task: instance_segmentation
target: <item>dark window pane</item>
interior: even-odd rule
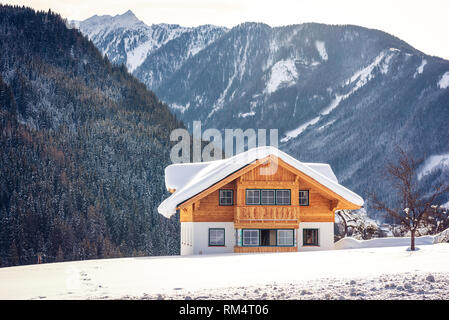
[[[299,193],[299,205],[304,206],[308,206],[309,204],[309,191],[307,190],[300,190]]]
[[[293,240],[294,234],[294,230],[290,229],[286,230],[277,230],[278,234],[277,233],[278,239],[278,245],[281,246],[293,246],[294,244],[294,238]]]
[[[225,244],[225,229],[218,229],[210,228],[209,231],[209,245],[212,246],[224,246]]]
[[[267,205],[271,205],[275,204],[275,190],[261,190],[261,204]]]
[[[318,236],[318,229],[304,229],[303,232],[303,245],[306,246],[317,246],[319,245]]]
[[[276,204],[281,205],[290,205],[290,190],[276,190]]]
[[[219,201],[220,205],[233,205],[233,190],[220,190],[219,197]]]
[[[259,244],[259,230],[243,230],[243,245],[246,246],[258,246]]]
[[[260,190],[246,190],[246,203],[249,204],[260,204]]]

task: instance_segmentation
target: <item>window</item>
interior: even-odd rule
[[[259,230],[243,230],[243,246],[259,246]]]
[[[224,189],[219,191],[219,205],[224,206],[229,206],[233,205],[233,190],[226,190]]]
[[[290,229],[288,230],[277,230],[277,237],[278,241],[277,241],[279,246],[293,246],[294,244],[294,230]]]
[[[276,190],[276,204],[281,205],[290,205],[290,190]]]
[[[299,205],[302,206],[308,206],[309,204],[309,191],[307,190],[300,190],[299,193]]]
[[[261,204],[264,205],[274,205],[275,203],[275,190],[261,190]]]
[[[295,238],[295,233],[294,229],[242,229],[242,246],[261,246],[265,247],[288,246],[295,247],[295,243],[294,236]]]
[[[288,189],[283,190],[261,189],[246,189],[246,204],[249,205],[291,205],[291,191]]]
[[[225,246],[225,229],[221,228],[210,228],[209,231],[209,246]]]
[[[246,191],[246,204],[251,205],[260,204],[260,190],[253,190],[249,189],[247,190]]]
[[[303,229],[303,246],[319,246],[318,235],[318,229]]]

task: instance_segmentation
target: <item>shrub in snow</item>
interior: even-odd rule
[[[358,210],[340,210],[336,212],[336,216],[334,232],[335,232],[335,240],[338,240],[344,237],[352,237],[359,240],[367,240],[372,238],[381,236],[381,230],[377,222],[371,219],[367,215],[366,210],[367,209],[363,208]]]

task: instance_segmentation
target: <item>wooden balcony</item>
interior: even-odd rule
[[[274,206],[276,205],[268,206],[254,206],[234,206],[234,224],[235,228],[298,228],[299,224],[299,206]]]

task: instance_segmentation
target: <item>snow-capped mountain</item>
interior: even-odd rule
[[[184,35],[184,40],[175,49],[183,51],[185,45],[185,52],[176,55],[176,61],[169,61],[172,63],[180,63],[179,59],[182,54],[185,54],[187,58],[195,54],[227,30],[226,28],[213,26],[209,25],[196,28],[190,28],[172,24],[153,24],[149,26],[137,18],[131,10],[129,10],[123,14],[114,16],[107,15],[99,16],[96,15],[83,21],[72,21],[72,25],[76,27],[91,40],[92,40],[102,53],[107,55],[111,62],[118,64],[125,64],[130,72],[134,72],[138,67],[142,65],[151,54],[172,40]],[[139,73],[143,79],[147,79],[146,83],[151,89],[154,77],[153,74],[157,74],[159,70],[153,66],[148,61],[147,65],[148,71],[140,69]]]
[[[210,25],[205,25],[194,28],[190,28],[179,36],[163,45],[158,49],[149,54],[145,61],[132,73],[150,88],[156,90],[162,82],[169,78],[175,72],[182,67],[185,62],[226,33],[227,29]]]
[[[385,162],[395,158],[397,145],[422,158],[449,153],[449,89],[448,80],[449,62],[420,52],[401,40],[383,32],[354,26],[331,26],[319,24],[307,24],[273,28],[265,24],[245,23],[234,28],[186,62],[180,69],[161,84],[155,91],[160,98],[169,103],[172,109],[185,124],[191,126],[193,120],[201,120],[204,128],[279,128],[280,148],[301,160],[331,163],[340,181],[366,198],[369,191],[380,192],[385,199],[394,197],[384,175]],[[429,188],[437,182],[448,178],[449,172],[444,166],[438,166],[421,181]]]
[[[184,33],[151,53],[145,61],[133,73],[171,107],[172,111],[190,127],[193,120],[201,120],[204,128],[256,128],[278,128],[281,149],[301,160],[330,163],[338,176],[340,182],[365,197],[368,191],[376,191],[386,198],[393,197],[383,175],[384,163],[395,158],[397,145],[424,159],[449,153],[449,62],[420,52],[403,41],[384,32],[355,26],[334,26],[312,23],[273,28],[263,23],[243,23],[229,30],[213,31],[214,39],[198,48],[196,55],[188,55],[189,49],[197,39]],[[449,172],[446,165],[438,165],[419,178],[428,189],[437,182],[448,178]],[[106,41],[96,45],[107,49]]]

